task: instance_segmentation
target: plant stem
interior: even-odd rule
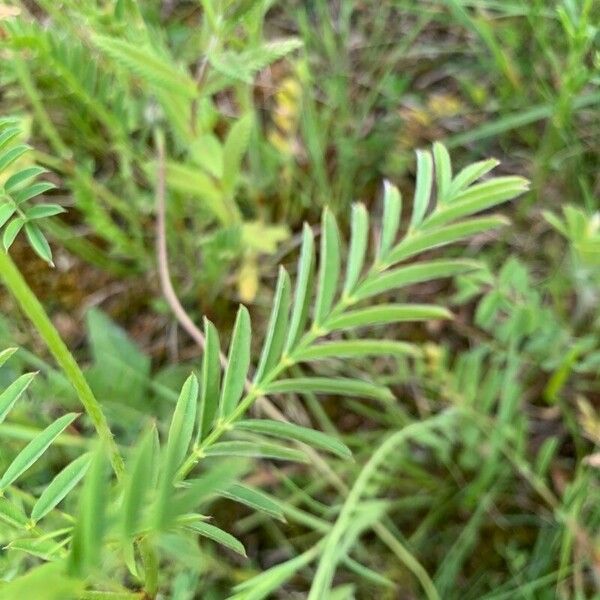
[[[372,477],[391,452],[408,439],[422,431],[437,426],[454,418],[456,413],[450,409],[425,421],[413,423],[389,436],[375,451],[371,458],[363,468],[360,474],[346,498],[338,517],[326,540],[319,564],[316,572],[308,599],[313,600],[323,597],[323,593],[329,590],[339,558],[338,553],[339,546],[357,507]],[[433,583],[424,569],[405,547],[397,548],[399,541],[395,540],[396,550],[400,550],[404,563],[419,580],[428,599],[433,600],[439,600],[439,595]],[[381,534],[381,525],[377,524],[379,529]]]
[[[142,558],[144,569],[144,586],[147,597],[151,599],[155,598],[158,592],[158,571],[159,563],[157,554],[151,540],[146,537],[139,539],[138,546]]]
[[[46,313],[43,307],[8,254],[0,250],[0,278],[17,302],[24,313],[32,323],[77,393],[79,399],[95,428],[99,437],[109,450],[112,467],[117,477],[122,477],[124,470],[124,463],[100,405],[89,386],[81,370]]]

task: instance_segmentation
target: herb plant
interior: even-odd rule
[[[415,284],[475,272],[481,267],[476,261],[428,256],[431,251],[490,231],[507,223],[501,215],[479,214],[518,196],[528,188],[525,178],[506,176],[482,179],[498,164],[494,159],[474,163],[454,174],[447,149],[437,142],[431,151],[417,151],[417,181],[406,230],[402,231],[402,199],[398,189],[386,182],[380,231],[370,225],[367,208],[358,202],[352,209],[350,242],[346,253],[334,215],[324,209],[318,253],[312,229],[305,224],[294,286],[287,271],[281,266],[274,292],[270,320],[253,369],[251,320],[247,308],[240,305],[226,356],[222,358],[218,331],[208,319],[204,320],[205,346],[199,375],[191,374],[183,385],[168,427],[149,422],[132,448],[124,448],[113,436],[101,407],[77,365],[6,251],[0,252],[0,276],[64,370],[97,434],[93,449],[77,456],[36,494],[22,483],[24,474],[41,459],[60,435],[84,417],[71,412],[58,417],[26,444],[5,468],[0,483],[3,495],[0,516],[12,531],[8,551],[19,551],[41,559],[42,566],[21,565],[11,582],[0,588],[0,597],[154,598],[170,584],[160,565],[171,547],[201,535],[244,556],[242,542],[209,521],[211,503],[221,496],[277,519],[298,519],[298,512],[244,481],[257,459],[303,462],[317,450],[347,461],[353,453],[339,437],[285,421],[251,417],[249,410],[267,397],[309,393],[334,395],[393,405],[397,399],[388,387],[357,377],[295,375],[297,367],[330,360],[387,355],[419,357],[421,351],[411,343],[361,334],[377,326],[451,318],[450,310],[439,304],[377,300]],[[303,553],[237,585],[231,598],[265,599],[299,571],[315,562],[317,569],[308,597],[315,600],[330,597],[335,572],[342,562],[377,580],[377,575],[348,556],[361,533],[371,527],[393,548],[399,544],[384,523],[386,502],[363,497],[380,464],[408,439],[436,447],[456,429],[461,410],[447,410],[390,435],[370,458],[332,523],[324,526],[319,540]],[[29,205],[34,195],[50,188],[30,186],[22,196],[11,194],[15,182],[42,172],[36,167],[11,174],[0,209],[5,211],[7,250],[17,227],[26,227],[42,204]],[[9,385],[0,397],[0,417],[4,420],[35,377],[28,372]],[[36,223],[36,235],[28,237],[35,250],[51,262],[49,247]],[[430,597],[436,597],[430,581],[414,563],[411,568]],[[23,149],[4,151],[4,166]],[[15,351],[11,348],[0,355],[3,364]],[[50,204],[46,217],[61,210]]]

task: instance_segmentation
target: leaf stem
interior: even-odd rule
[[[117,477],[121,478],[124,472],[124,463],[99,402],[94,395],[80,368],[65,344],[39,301],[8,254],[0,250],[0,279],[16,300],[24,314],[28,317],[54,357],[75,390],[81,403],[93,424],[100,439],[108,448],[113,469]]]
[[[144,566],[144,584],[146,595],[149,599],[154,599],[158,592],[158,577],[159,563],[157,554],[151,540],[147,537],[143,537],[139,541],[138,545]]]

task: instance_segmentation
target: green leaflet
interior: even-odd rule
[[[40,219],[50,217],[65,212],[65,210],[60,206],[56,204],[37,204],[25,211],[27,219],[32,220]]]
[[[253,126],[254,120],[252,112],[249,112],[233,125],[228,134],[225,141],[223,155],[223,171],[222,184],[224,192],[227,196],[231,196],[235,189],[240,175],[242,159],[247,150]]]
[[[18,127],[7,127],[4,131],[0,133],[0,151],[5,147],[22,132]],[[3,123],[0,123],[0,127],[2,127]]]
[[[348,340],[328,342],[312,345],[297,352],[293,357],[299,361],[306,361],[319,360],[331,358],[344,358],[370,356],[401,355],[419,356],[421,354],[419,348],[415,345],[409,343],[386,340]]]
[[[25,168],[10,176],[6,181],[4,186],[6,191],[10,193],[16,189],[22,184],[40,175],[49,172],[45,168],[38,166],[33,166],[31,167]]]
[[[451,313],[446,309],[440,306],[423,304],[388,304],[356,310],[331,318],[326,324],[327,329],[332,331],[336,330],[351,329],[358,327],[407,321],[421,321],[433,319],[448,319],[452,317]]]
[[[302,46],[302,42],[294,38],[290,38],[262,44],[242,52],[235,53],[231,51],[212,52],[208,57],[215,70],[223,74],[229,79],[238,80],[250,84],[255,73],[283,57],[287,54]],[[218,90],[210,90],[213,92]]]
[[[220,364],[220,346],[218,333],[212,322],[205,318],[204,323],[205,345],[202,366],[202,385],[201,396],[198,411],[198,426],[196,444],[203,440],[211,428],[218,406],[220,386],[221,371]]]
[[[92,40],[97,47],[119,63],[123,65],[132,72],[138,75],[153,87],[158,88],[164,87],[188,99],[194,99],[198,93],[194,80],[188,75],[180,70],[176,65],[155,53],[151,47],[136,45],[121,39],[100,35],[93,35]]]
[[[301,442],[313,447],[324,449],[342,458],[349,458],[353,455],[347,446],[335,438],[316,430],[300,426],[295,424],[271,420],[253,419],[235,423],[235,430],[239,429],[276,437],[286,440],[293,440]]]
[[[474,218],[449,225],[434,230],[416,231],[404,238],[391,252],[385,264],[392,265],[425,251],[447,245],[481,233],[489,231],[508,224],[509,220],[502,216],[494,215],[494,216]]]
[[[33,184],[18,191],[13,194],[13,198],[17,204],[21,204],[26,201],[36,196],[46,192],[55,188],[54,184],[47,182],[39,182]]]
[[[84,454],[73,461],[57,474],[44,490],[42,494],[36,502],[31,512],[31,519],[36,523],[58,505],[86,474],[90,464],[91,458],[91,454]]]
[[[366,254],[369,234],[368,227],[369,224],[367,211],[363,203],[354,203],[352,209],[351,232],[351,238],[348,262],[347,261],[344,289],[344,295],[349,296],[353,291],[355,286],[358,281],[362,271]]]
[[[182,463],[188,451],[192,437],[196,421],[196,413],[198,397],[198,382],[196,376],[193,374],[188,377],[181,390],[173,415],[171,422],[168,436],[166,449],[167,457],[167,468],[170,474],[174,474]]]
[[[379,259],[383,260],[393,245],[398,234],[400,224],[402,205],[401,196],[398,189],[386,180],[384,183],[384,207],[382,219],[382,226],[381,237],[378,252]]]
[[[320,393],[378,399],[383,401],[393,399],[393,396],[387,388],[360,380],[341,378],[311,377],[304,378],[284,379],[272,383],[267,386],[266,390],[268,394],[289,393],[297,393],[301,394],[307,392]]]
[[[27,222],[25,225],[25,231],[30,245],[39,257],[51,265],[53,265],[52,260],[52,253],[49,245],[47,241],[39,227],[33,223]]]
[[[34,538],[20,538],[15,540],[8,544],[7,549],[23,552],[33,557],[40,558],[45,561],[55,561],[63,555],[63,548],[68,541],[68,537],[58,542],[50,539],[36,537]]]
[[[417,150],[417,169],[416,184],[410,225],[410,229],[414,229],[420,225],[424,217],[430,201],[433,179],[433,163],[431,153],[427,151]]]
[[[80,497],[78,519],[74,530],[68,562],[69,574],[80,576],[84,575],[99,565],[104,544],[103,540],[107,523],[106,516],[109,484],[107,476],[109,463],[104,447],[100,446],[93,455],[89,469],[85,477]]]
[[[307,462],[307,458],[303,452],[276,444],[253,441],[226,441],[224,442],[217,442],[206,449],[205,455],[213,457],[221,456],[228,457],[234,456],[252,458],[265,458],[277,460],[299,462]]]
[[[528,181],[520,177],[500,177],[472,186],[454,197],[451,204],[446,205],[435,212],[424,222],[424,226],[428,228],[445,224],[451,221],[483,211],[514,198],[528,189]]]
[[[14,347],[12,347],[4,350],[0,352],[0,367],[1,367],[17,352],[18,348]]]
[[[446,201],[452,180],[452,169],[450,156],[445,146],[439,142],[435,142],[433,145],[433,155],[435,168],[436,182],[437,202],[442,203]]]
[[[4,498],[0,498],[0,521],[1,521],[17,529],[27,529],[30,525],[29,519],[21,507]]]
[[[247,462],[238,459],[220,462],[197,478],[185,481],[185,487],[179,495],[172,497],[167,505],[161,507],[162,511],[157,515],[158,519],[157,526],[162,527],[168,527],[180,516],[195,511],[199,505],[218,492],[226,491],[247,468]]]
[[[335,219],[327,208],[323,211],[320,257],[320,265],[315,310],[314,321],[316,326],[320,325],[328,315],[331,309],[337,288],[338,281],[340,273],[340,246],[339,233]]]
[[[7,203],[0,206],[0,228],[2,228],[15,213],[17,209],[15,205]]]
[[[495,159],[487,159],[489,160],[480,161],[467,166],[459,172],[451,183],[448,192],[448,200],[452,200],[455,195],[495,168],[495,167],[499,165],[499,161]]]
[[[193,165],[175,162],[176,161],[168,161],[166,165],[166,176],[169,189],[175,190],[179,192],[202,198],[204,208],[211,212],[214,216],[224,226],[229,226],[239,221],[237,212],[232,216],[229,204],[223,200],[223,196],[216,183],[206,174]]]
[[[3,246],[5,251],[9,250],[17,236],[25,224],[25,222],[22,217],[17,217],[12,220],[6,227],[4,231],[3,238]]]
[[[29,386],[35,377],[37,373],[28,373],[21,376],[8,387],[0,396],[0,423],[2,423],[18,399],[19,399]],[[17,349],[9,349],[4,351],[0,357],[0,365],[4,363]]]
[[[291,285],[289,276],[283,267],[280,267],[279,275],[272,310],[269,322],[266,336],[258,366],[254,379],[255,383],[259,383],[265,374],[269,372],[275,365],[281,356],[286,335],[289,315],[290,301],[290,289]]]
[[[198,137],[190,149],[190,153],[195,166],[199,166],[206,171],[206,173],[219,181],[223,176],[223,146],[217,137],[211,133],[207,133]]]
[[[237,502],[257,511],[263,512],[285,523],[285,518],[278,502],[260,490],[241,484],[233,484],[228,488],[219,493],[219,495],[231,500]]]
[[[251,326],[249,313],[244,306],[240,305],[237,315],[229,350],[228,361],[223,380],[223,386],[220,401],[220,417],[224,419],[230,416],[235,409],[243,391],[246,377],[250,363],[250,348]]]
[[[155,451],[157,435],[156,427],[152,427],[145,434],[135,449],[124,488],[122,511],[122,531],[126,539],[132,537],[138,529],[146,504],[148,493],[153,488]]]
[[[417,283],[429,281],[440,278],[453,276],[480,268],[480,264],[475,261],[463,260],[434,260],[402,267],[382,273],[367,279],[359,286],[354,295],[355,301],[360,301],[385,292],[394,290]]]
[[[8,149],[1,154],[0,155],[0,172],[5,169],[31,149],[31,147],[27,145],[19,145]]]
[[[285,352],[288,353],[294,348],[302,333],[307,320],[312,290],[313,280],[312,274],[314,265],[314,240],[312,231],[308,225],[304,223],[303,232],[303,238],[296,281],[294,300],[288,336],[286,341]]]
[[[246,557],[245,547],[234,536],[213,525],[202,522],[196,522],[188,525],[188,529],[189,529],[226,547],[227,547],[241,555]]]
[[[68,413],[51,424],[34,438],[15,458],[6,470],[0,481],[0,490],[4,490],[26,471],[45,451],[51,444],[78,416],[76,413]]]
[[[84,588],[84,582],[68,577],[65,573],[64,561],[56,561],[34,567],[24,575],[4,584],[0,589],[0,600],[10,600],[34,598],[46,600],[63,600],[78,597]]]

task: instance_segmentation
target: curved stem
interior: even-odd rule
[[[308,600],[318,600],[323,597],[331,584],[339,558],[338,550],[356,509],[372,477],[391,452],[408,439],[416,435],[421,430],[430,428],[440,424],[455,414],[450,410],[423,422],[414,423],[396,432],[386,439],[377,449],[364,467],[347,497],[336,522],[328,536],[311,589]],[[415,575],[419,580],[429,600],[440,600],[434,584],[425,570],[415,558],[402,546],[401,553],[405,564]]]
[[[0,250],[0,278],[17,302],[24,313],[30,320],[74,388],[80,401],[93,424],[100,439],[108,448],[113,469],[118,479],[124,474],[124,463],[99,402],[94,395],[80,368],[65,344],[39,301],[8,254]]]

